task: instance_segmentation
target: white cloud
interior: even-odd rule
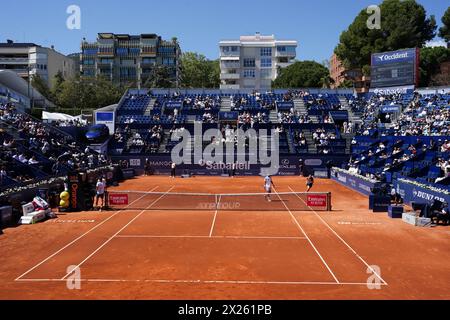
[[[433,40],[428,42],[424,45],[427,47],[447,47],[447,43],[443,40]]]

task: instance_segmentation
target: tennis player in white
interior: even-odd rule
[[[271,177],[270,176],[266,176],[264,179],[264,188],[266,192],[266,193],[265,197],[268,202],[271,202],[270,194],[272,193],[272,186],[275,187],[275,185],[273,182]]]

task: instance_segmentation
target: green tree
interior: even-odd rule
[[[181,58],[181,71],[182,77],[181,85],[185,88],[218,88],[220,85],[220,65],[219,60],[209,60],[203,55],[193,52],[185,52]]]
[[[54,77],[53,82],[53,86],[51,92],[52,98],[52,102],[54,102],[57,106],[59,103],[58,98],[60,95],[63,88],[63,83],[64,85],[65,80],[61,71],[59,71]]]
[[[335,83],[334,79],[331,78],[330,75],[325,75],[327,76],[322,77],[320,81],[322,88],[327,89],[331,88],[331,85]]]
[[[447,43],[450,43],[450,7],[448,7],[442,18],[443,27],[440,28],[439,32],[439,36],[444,39]]]
[[[450,49],[443,47],[426,47],[421,49],[420,54],[420,86],[425,87],[435,85],[442,85],[447,83],[436,83],[439,81],[434,81],[434,77],[440,73],[440,66],[442,62],[450,61]]]
[[[101,77],[96,80],[94,85],[96,97],[96,104],[100,107],[102,107],[117,103],[125,91],[120,87],[113,85],[109,79],[103,78]]]
[[[384,0],[380,6],[381,12],[381,29],[368,29],[367,22],[369,15],[365,9],[360,12],[348,29],[341,34],[339,43],[335,50],[336,54],[346,67],[360,69],[367,75],[370,69],[371,54],[379,52],[390,51],[406,48],[423,47],[426,42],[434,38],[437,28],[434,16],[427,17],[425,8],[414,0]]]
[[[151,73],[144,83],[144,87],[149,88],[172,88],[176,86],[176,83],[172,74],[171,68],[163,65],[155,65],[153,68]]]
[[[323,87],[325,79],[329,78],[329,71],[326,67],[321,64],[314,61],[299,61],[283,69],[280,69],[277,79],[273,83],[273,88],[318,88]]]
[[[353,88],[353,82],[350,80],[345,80],[337,87],[341,89],[343,88],[347,89],[349,88]]]
[[[214,60],[210,60],[209,63],[211,72],[209,74],[209,83],[208,88],[219,88],[220,86],[220,71],[221,73],[220,66],[220,60],[218,59]]]
[[[50,89],[46,81],[39,76],[39,74],[36,74],[32,76],[31,82],[31,86],[44,96],[47,99],[51,101],[52,99],[52,94]]]
[[[119,87],[115,86],[108,80],[103,78],[84,80],[77,78],[75,79],[67,80],[62,83],[61,90],[57,96],[57,100],[60,106],[67,109],[94,109],[104,107],[118,102],[123,94],[123,92]]]

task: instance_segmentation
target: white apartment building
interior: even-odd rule
[[[78,73],[75,67],[75,60],[60,53],[51,48],[42,47],[33,43],[16,43],[9,40],[5,43],[0,43],[0,70],[9,70],[14,72],[27,81],[31,77],[36,74],[46,81],[49,87],[53,87],[53,78],[58,72],[62,72],[64,79],[73,78]]]
[[[241,36],[239,40],[224,40],[219,43],[220,47],[221,89],[243,89],[266,90],[271,89],[271,83],[278,76],[279,68],[284,68],[292,64],[296,56],[296,51],[298,43],[294,40],[276,40],[274,35],[266,36],[257,33],[253,36]]]

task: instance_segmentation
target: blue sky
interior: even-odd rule
[[[143,33],[156,33],[167,39],[177,36],[184,51],[195,51],[203,54],[212,59],[218,57],[218,42],[223,39],[237,39],[240,35],[253,34],[258,31],[264,34],[273,34],[279,39],[293,39],[299,42],[298,59],[322,61],[329,58],[338,42],[340,33],[348,27],[360,10],[372,4],[380,3],[380,0],[278,0],[274,1],[258,0],[124,0],[44,0],[28,1],[9,1],[2,3],[2,17],[0,21],[0,42],[9,39],[19,42],[32,42],[46,46],[54,45],[58,51],[67,54],[79,51],[80,42],[84,36],[88,40],[95,40],[97,33],[106,32],[138,34]],[[442,16],[448,6],[448,2],[441,0],[418,0],[426,8],[428,15],[434,14],[439,24]],[[70,30],[66,28],[67,7],[74,4],[81,8],[81,30]]]

